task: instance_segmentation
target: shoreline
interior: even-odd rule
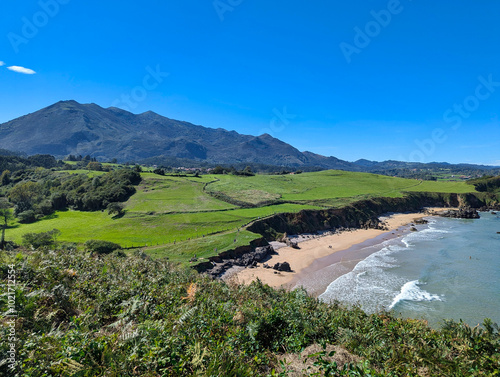
[[[410,230],[410,226],[422,218],[432,216],[436,211],[446,210],[451,208],[426,208],[423,212],[388,214],[379,217],[389,230],[367,229],[350,230],[328,235],[298,235],[299,249],[285,246],[276,248],[277,254],[271,256],[265,263],[272,267],[275,263],[289,262],[293,272],[277,272],[269,268],[264,268],[261,262],[256,268],[236,268],[223,277],[224,280],[234,280],[239,283],[248,284],[258,279],[275,288],[282,288],[290,290],[299,286],[304,286],[312,296],[317,296],[324,292],[331,281],[332,271],[329,272],[329,277],[322,276],[321,270],[342,262],[342,267],[332,273],[338,277],[352,270],[358,262],[369,256],[374,251],[366,251],[370,247],[381,243],[386,240],[399,237]]]

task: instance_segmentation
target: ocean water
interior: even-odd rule
[[[500,214],[481,213],[481,219],[471,220],[440,218],[429,218],[429,224],[416,227],[419,231],[404,234],[398,238],[384,241],[377,245],[369,246],[371,254],[356,264],[354,269],[331,282],[325,292],[318,297],[322,300],[327,301],[336,300],[351,304],[358,303],[366,312],[375,312],[381,309],[389,309],[404,317],[426,319],[433,327],[442,324],[444,319],[462,320],[473,326],[483,322],[484,318],[489,318],[500,325],[500,233]]]

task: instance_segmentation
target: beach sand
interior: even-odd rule
[[[380,217],[380,221],[384,221],[389,230],[363,229],[347,231],[331,235],[321,236],[317,236],[311,239],[299,243],[300,250],[289,247],[282,247],[277,250],[277,254],[272,256],[266,263],[271,267],[276,263],[288,262],[294,272],[282,272],[275,274],[275,270],[264,268],[262,264],[255,268],[248,268],[236,271],[229,277],[239,283],[248,284],[258,278],[264,283],[276,288],[282,287],[287,289],[291,289],[296,285],[297,279],[305,269],[311,270],[310,266],[317,260],[333,255],[351,248],[356,245],[385,235],[394,237],[395,232],[419,219],[429,216],[429,213],[441,210],[441,208],[429,208],[426,213],[416,213],[394,214]],[[316,295],[322,292],[315,292]],[[315,271],[307,271],[310,273]]]

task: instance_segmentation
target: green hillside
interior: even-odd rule
[[[474,192],[474,187],[461,182],[432,182],[395,178],[373,174],[338,171],[324,171],[292,175],[259,175],[247,177],[228,175],[207,175],[199,177],[162,176],[151,173],[141,173],[142,181],[136,188],[136,192],[124,204],[124,215],[120,217],[109,215],[106,211],[86,212],[69,210],[56,212],[32,224],[15,224],[7,230],[6,237],[20,243],[24,234],[30,232],[44,232],[55,228],[62,231],[58,241],[82,243],[89,239],[100,239],[118,243],[125,248],[141,247],[155,257],[168,257],[173,260],[184,262],[195,256],[209,256],[226,249],[245,244],[260,236],[240,229],[253,220],[278,213],[295,212],[305,209],[340,207],[355,201],[372,197],[399,197],[410,191],[426,191],[456,193]]]

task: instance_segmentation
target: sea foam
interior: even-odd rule
[[[412,301],[416,302],[429,301],[442,301],[442,299],[437,295],[432,294],[420,288],[418,279],[414,281],[410,281],[403,285],[400,292],[394,299],[389,309],[393,309],[397,304],[403,301]]]

